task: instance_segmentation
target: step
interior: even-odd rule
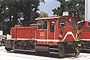
[[[90,47],[88,47],[89,48],[90,50]]]
[[[82,50],[90,51],[90,49],[79,49]]]
[[[48,48],[51,50],[59,50],[56,48]]]
[[[60,54],[57,52],[48,52],[51,54]]]

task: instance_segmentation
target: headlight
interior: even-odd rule
[[[62,36],[63,35],[59,34],[59,38],[62,38]]]

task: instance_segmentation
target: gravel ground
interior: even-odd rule
[[[68,55],[64,58],[60,58],[56,55],[50,55],[42,53],[38,55],[35,55],[35,53],[30,53],[26,52],[28,53],[22,52],[8,52],[6,51],[4,46],[0,46],[0,60],[82,60],[80,59],[85,60],[90,60],[90,53],[79,53],[81,54],[77,57],[71,56],[73,55]]]

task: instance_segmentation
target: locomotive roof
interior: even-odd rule
[[[34,20],[47,20],[45,19],[49,20],[52,19],[57,19],[61,17],[65,17],[66,19],[66,17],[73,18],[78,21],[81,21],[75,17],[71,16],[57,16],[59,17],[51,16],[53,17],[49,17],[37,18]]]
[[[56,17],[52,16],[54,17],[49,17],[37,18],[34,20],[40,20],[49,19],[53,19],[58,18],[60,17]]]

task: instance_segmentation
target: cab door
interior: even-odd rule
[[[48,39],[54,40],[55,38],[55,21],[51,21],[53,20],[49,21],[49,25],[48,34]]]
[[[66,33],[67,33],[66,30],[67,30],[66,27],[67,27],[66,24],[66,18],[59,18],[58,23],[59,21],[59,36],[60,40],[64,41],[66,39],[62,39],[64,38]],[[68,26],[68,28],[69,28],[69,27]]]
[[[63,31],[64,34],[66,31],[66,18],[60,18],[59,21],[59,28],[61,35]],[[69,27],[68,26],[68,28],[69,28]]]

